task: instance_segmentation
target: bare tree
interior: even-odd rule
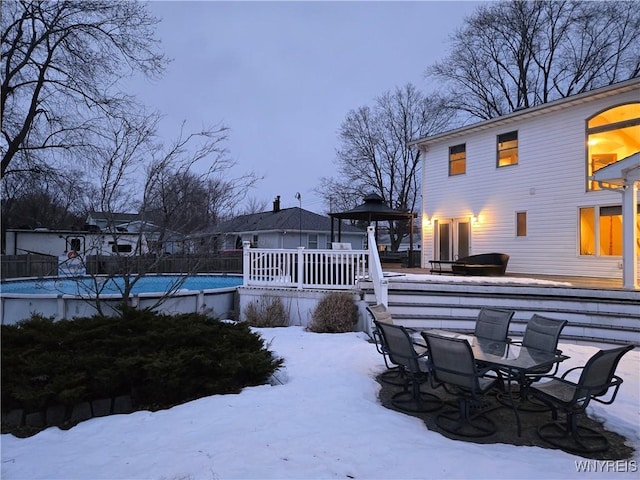
[[[441,81],[445,81],[449,91],[449,106],[464,114],[481,119],[487,119],[506,114],[517,109],[529,107],[638,76],[640,72],[640,11],[636,2],[628,1],[589,2],[575,1],[512,1],[492,2],[481,5],[477,10],[452,37],[452,49],[448,56],[428,69],[428,74]]]
[[[16,175],[3,181],[2,216],[2,227],[4,232],[6,228],[33,228],[37,227],[62,228],[81,227],[83,199],[82,192],[87,186],[81,176],[66,175],[50,177],[39,175]]]
[[[123,303],[128,302],[135,284],[149,273],[155,273],[171,253],[189,253],[170,249],[167,245],[182,243],[185,234],[201,229],[204,225],[223,214],[222,210],[241,201],[249,188],[253,186],[257,178],[251,172],[235,179],[230,173],[236,162],[229,159],[226,147],[228,128],[220,125],[194,133],[184,134],[184,124],[178,136],[167,148],[157,142],[156,130],[158,115],[141,113],[109,122],[110,130],[102,132],[103,143],[94,152],[93,164],[100,165],[98,180],[92,195],[91,209],[113,215],[110,229],[104,233],[111,245],[118,246],[135,234],[137,239],[131,251],[121,251],[116,247],[103,262],[113,264],[113,268],[107,268],[107,280],[112,276],[121,278]],[[158,302],[163,301],[180,286],[188,274],[199,268],[197,262],[190,262],[181,275]],[[98,313],[104,313],[98,295],[109,283],[103,276],[93,275],[92,297],[98,297]],[[138,220],[128,225],[117,225],[114,214],[124,212],[138,213]]]
[[[56,1],[12,0],[1,2],[1,58],[2,80],[0,102],[2,117],[1,161],[0,178],[15,172],[58,172],[77,164],[102,129],[104,120],[112,115],[123,116],[123,112],[132,111],[132,99],[117,91],[117,80],[138,71],[152,77],[162,72],[166,63],[164,56],[157,52],[153,28],[158,20],[150,16],[144,3],[118,0],[99,1],[77,0]]]
[[[338,178],[321,178],[321,187],[316,190],[331,207],[333,211],[352,208],[362,201],[363,196],[372,193],[378,193],[391,208],[409,212],[416,208],[420,183],[420,151],[407,146],[411,140],[444,130],[449,119],[439,99],[435,97],[426,97],[410,83],[403,87],[385,93],[376,99],[372,107],[366,106],[350,111],[339,129],[340,147],[337,151]],[[392,251],[397,250],[403,237],[408,233],[406,222],[389,222]]]
[[[266,211],[269,203],[268,201],[263,199],[259,199],[255,197],[249,197],[246,202],[244,209],[239,213],[243,215],[258,213]]]
[[[218,125],[197,133],[186,135],[182,132],[168,150],[156,156],[147,168],[143,212],[162,226],[187,233],[205,229],[234,214],[247,193],[259,179],[252,171],[239,176],[233,176],[231,172],[238,164],[229,157],[225,144],[228,138],[228,127]],[[193,148],[188,148],[194,144],[198,144]],[[206,167],[201,166],[206,160]]]

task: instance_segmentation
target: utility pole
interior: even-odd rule
[[[296,192],[295,197],[299,202],[299,246],[303,246],[302,243],[302,213],[301,194],[298,192]]]

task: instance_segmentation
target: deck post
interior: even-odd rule
[[[303,290],[304,280],[304,247],[300,246],[297,249],[297,290]]]
[[[243,241],[243,286],[248,287],[251,268],[250,253],[250,241]]]

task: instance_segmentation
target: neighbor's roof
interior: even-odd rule
[[[521,109],[505,115],[430,136],[411,141],[407,144],[411,146],[426,147],[427,145],[495,127],[512,123],[516,120],[522,120],[535,117],[598,99],[606,98],[615,95],[631,91],[640,89],[640,77],[628,80],[553,101],[525,109]]]
[[[269,211],[252,214],[242,215],[228,221],[221,223],[209,232],[210,234],[221,233],[241,233],[267,231],[296,231],[301,230],[306,231],[331,232],[331,218],[321,215],[296,207],[282,209],[278,211]],[[365,234],[366,232],[350,225],[343,225],[342,231]]]

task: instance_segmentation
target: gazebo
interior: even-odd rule
[[[341,237],[341,220],[345,219],[350,220],[359,220],[366,221],[370,224],[373,222],[399,220],[408,220],[410,227],[410,241],[408,261],[408,266],[413,267],[413,220],[417,215],[413,212],[402,211],[390,208],[378,194],[372,193],[364,197],[364,203],[348,211],[333,213],[328,213],[332,220],[331,225],[331,238],[334,239],[334,218],[339,219],[338,228],[338,237]]]

